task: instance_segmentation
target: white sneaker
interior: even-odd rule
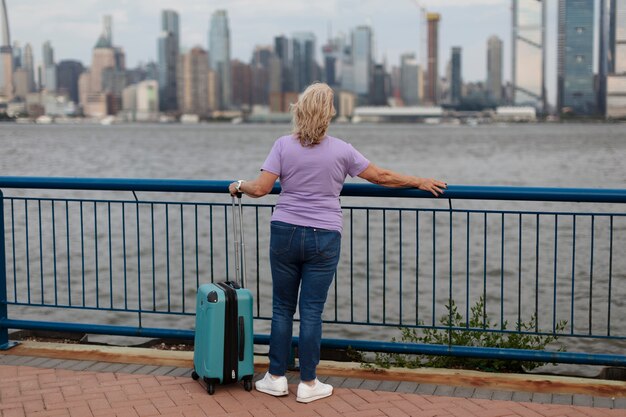
[[[288,395],[288,385],[287,378],[283,376],[276,378],[272,377],[268,371],[263,378],[255,382],[255,386],[256,390],[270,395],[277,396],[283,396]]]
[[[331,385],[320,382],[318,379],[315,379],[315,383],[312,387],[302,382],[299,383],[297,393],[297,402],[307,403],[330,396],[333,392],[333,388]]]

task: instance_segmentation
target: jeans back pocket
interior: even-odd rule
[[[281,255],[287,253],[291,247],[292,239],[297,227],[284,223],[271,222],[270,246],[270,250],[273,254],[277,255]]]
[[[338,231],[321,229],[314,229],[314,235],[315,237],[317,254],[322,257],[328,259],[338,256],[339,254],[341,243],[341,235]]]

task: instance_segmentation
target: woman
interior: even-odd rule
[[[275,396],[288,395],[288,386],[285,374],[289,358],[294,314],[299,303],[300,330],[298,351],[301,381],[297,391],[297,401],[306,403],[332,395],[333,387],[316,379],[316,369],[320,356],[322,312],[339,259],[342,224],[342,214],[339,197],[346,176],[358,176],[370,182],[390,187],[412,187],[431,192],[438,197],[447,186],[441,181],[400,174],[374,165],[348,143],[325,134],[335,113],[332,88],[322,83],[315,83],[307,88],[293,107],[293,134],[277,139],[262,167],[260,175],[254,180],[233,182],[229,187],[230,194],[241,192],[251,197],[260,197],[269,193],[279,178],[282,190],[271,219],[270,260],[273,284],[273,312],[270,337],[269,370],[264,377],[255,384],[256,390]]]

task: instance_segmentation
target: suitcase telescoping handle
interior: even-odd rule
[[[246,271],[245,254],[245,249],[243,229],[243,219],[242,194],[238,193],[236,197],[232,195],[232,209],[233,227],[235,251],[235,281],[243,288],[245,288]],[[237,199],[237,205],[235,202]]]

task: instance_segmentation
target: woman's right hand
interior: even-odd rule
[[[237,187],[238,183],[237,180],[229,185],[229,192],[231,196],[236,196],[237,194],[241,194],[241,192],[239,191],[237,191]]]

